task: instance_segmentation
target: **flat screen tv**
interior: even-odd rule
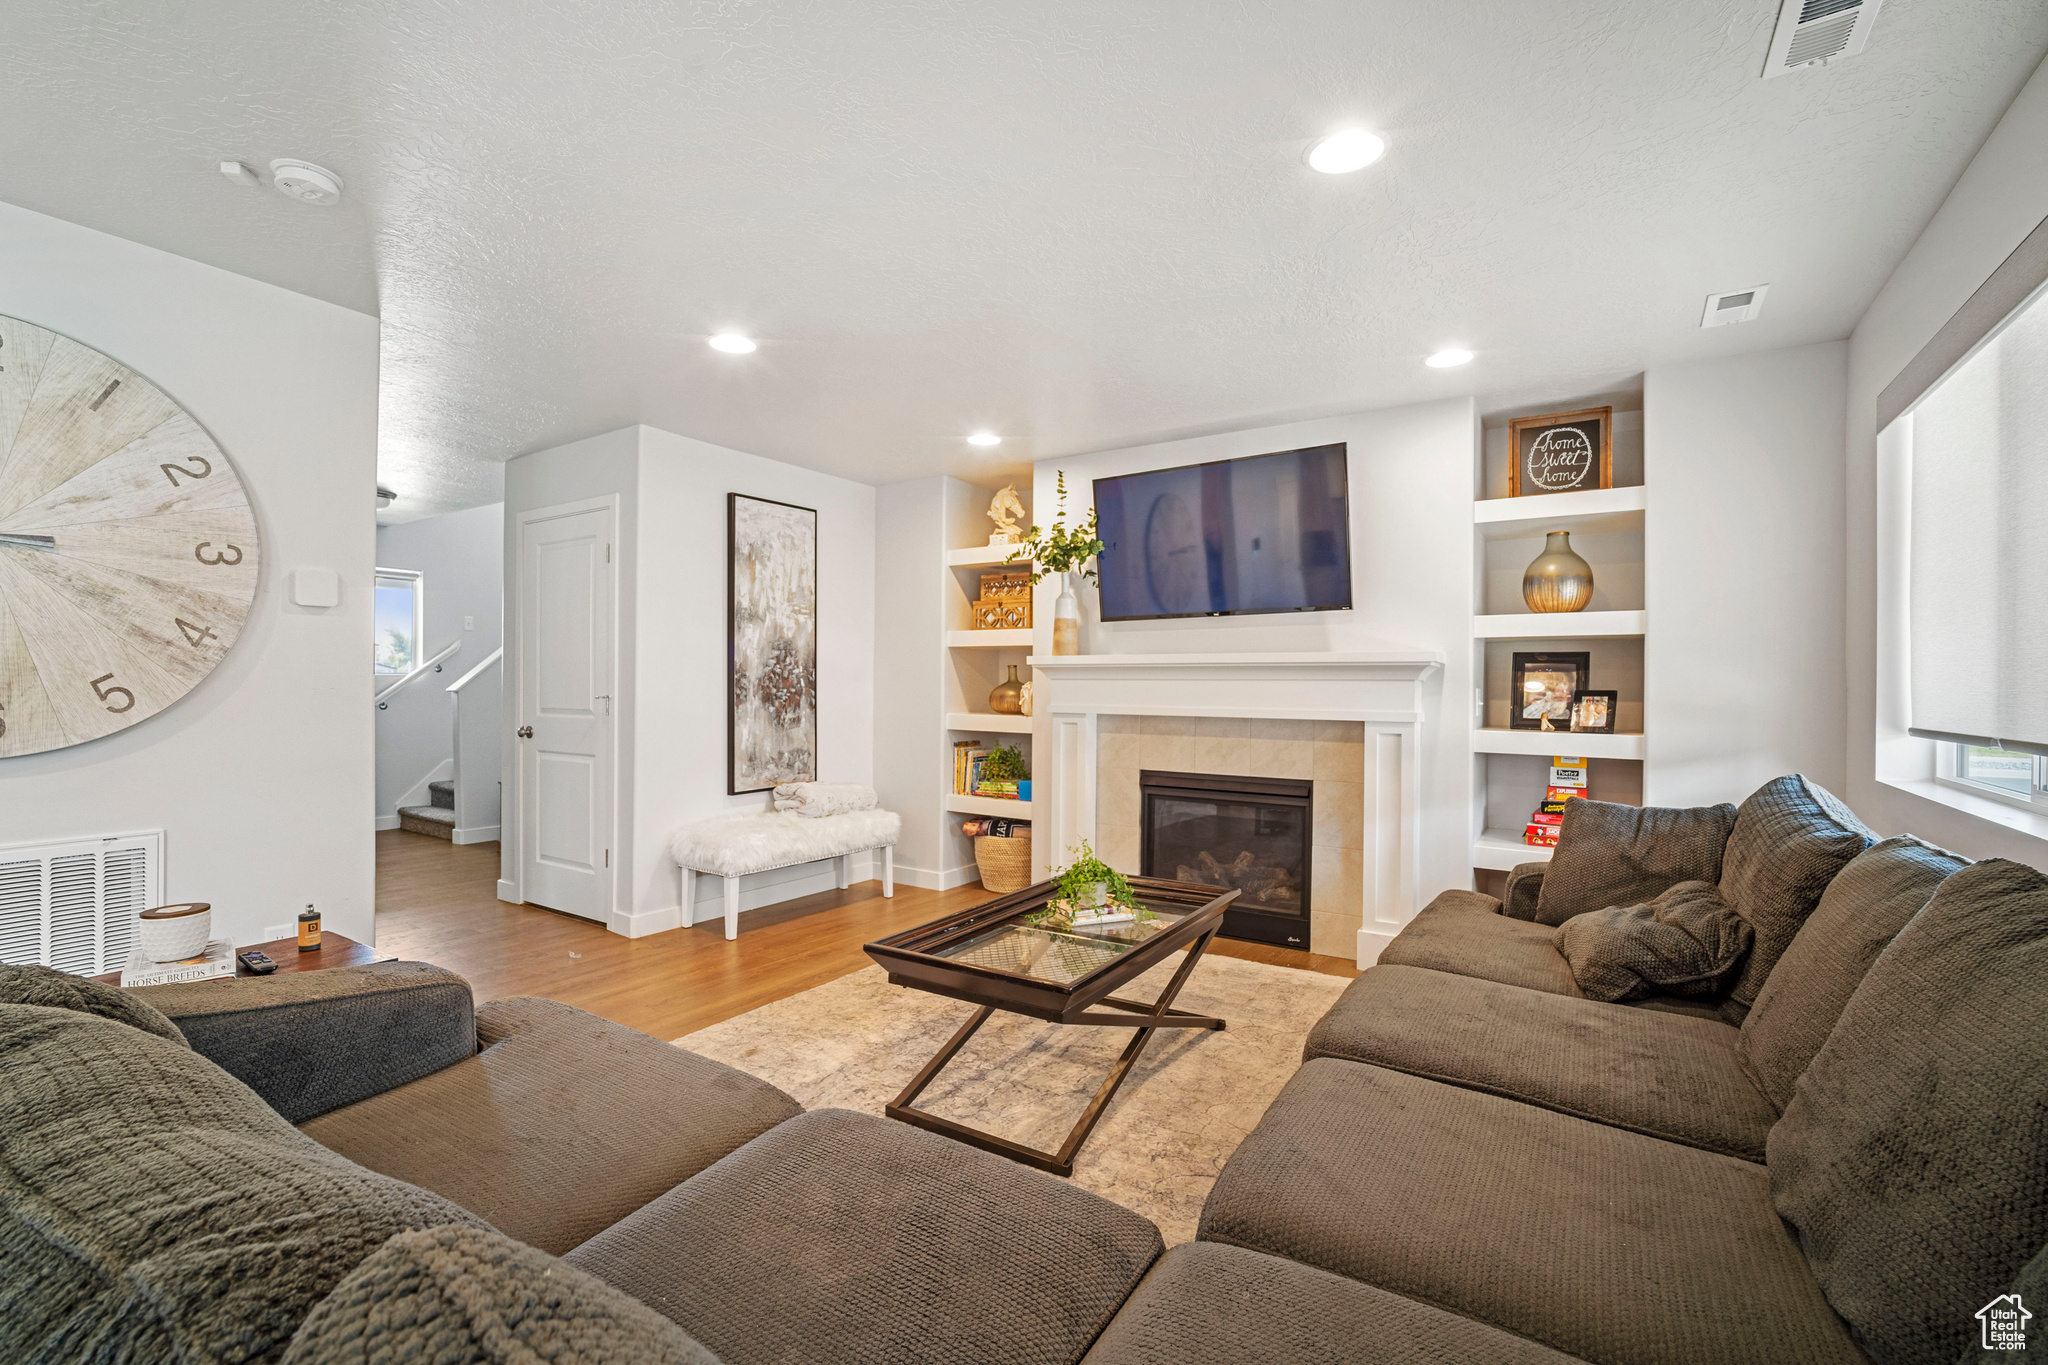
[[[1351,609],[1346,446],[1338,444],[1094,480],[1093,492],[1100,537],[1106,547],[1099,557],[1101,620],[1110,621]]]

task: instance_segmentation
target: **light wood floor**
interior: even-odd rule
[[[523,994],[557,999],[664,1039],[674,1038],[869,966],[862,944],[988,898],[978,883],[940,893],[899,884],[892,900],[881,897],[879,882],[866,882],[742,914],[740,938],[727,942],[721,920],[632,940],[612,933],[600,924],[538,907],[507,904],[496,899],[500,846],[496,842],[461,846],[405,831],[378,832],[376,946],[381,953],[442,965],[469,979],[479,1001]],[[1357,975],[1355,965],[1344,959],[1218,938],[1208,951],[1347,977]]]

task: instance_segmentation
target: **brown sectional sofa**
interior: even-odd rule
[[[1194,1243],[1165,1252],[1150,1222],[1067,1183],[907,1126],[844,1111],[810,1112],[759,1080],[551,1001],[473,1002],[459,977],[416,963],[122,993],[37,968],[0,972],[0,1359],[345,1362],[989,1362],[993,1365],[1440,1365],[1449,1362],[1950,1362],[1976,1343],[1975,1310],[2006,1289],[2048,1300],[2048,877],[1997,859],[1974,865],[1906,837],[1876,842],[1823,792],[1783,778],[1736,811],[1573,810],[1551,869],[1518,875],[1506,903],[1450,891],[1423,912],[1313,1030],[1299,1071],[1219,1176]],[[1567,930],[1625,968],[1599,988],[1659,975],[1685,989],[1587,1000],[1559,943]],[[1714,956],[1744,932],[1774,958],[1764,973]],[[1600,939],[1640,931],[1653,956]]]

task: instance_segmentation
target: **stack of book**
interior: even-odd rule
[[[961,833],[971,837],[1029,838],[1031,826],[1029,821],[1002,817],[973,818],[962,822]]]
[[[979,740],[969,740],[955,741],[954,750],[954,793],[962,795],[975,794],[981,768],[990,751]]]
[[[1524,837],[1525,845],[1551,847],[1556,845],[1566,804],[1571,799],[1584,798],[1587,785],[1587,760],[1582,757],[1554,756],[1544,800],[1527,824]]]
[[[236,972],[235,950],[229,938],[210,940],[198,956],[180,961],[160,963],[152,961],[140,947],[134,948],[122,969],[119,983],[123,988],[189,982],[234,976]]]

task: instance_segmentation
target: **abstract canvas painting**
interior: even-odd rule
[[[729,584],[728,647],[730,688],[728,789],[733,795],[764,790],[784,782],[817,781],[817,511],[735,493],[729,495]]]

